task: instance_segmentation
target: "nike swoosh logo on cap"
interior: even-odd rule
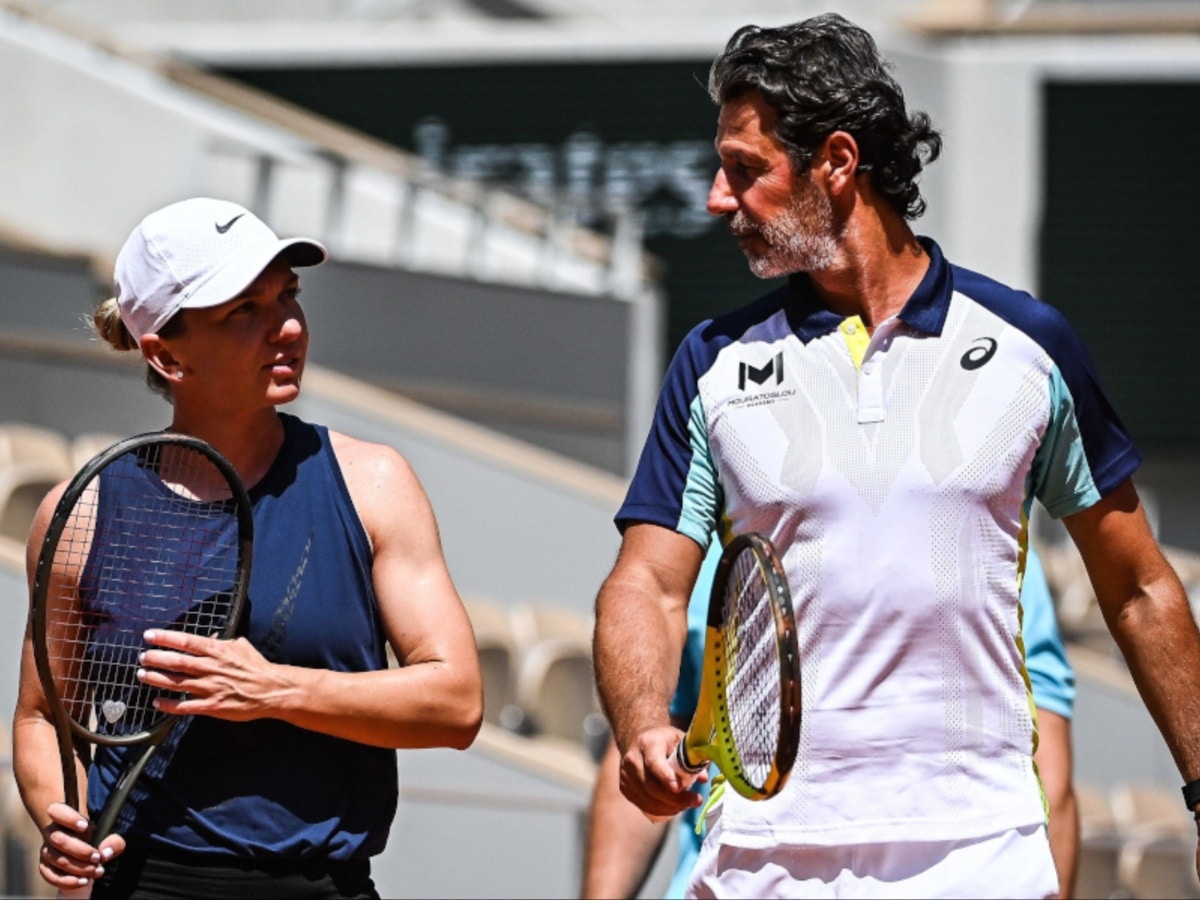
[[[234,217],[224,224],[214,223],[216,231],[221,234],[225,233],[232,227],[234,223],[244,215],[244,212]]]

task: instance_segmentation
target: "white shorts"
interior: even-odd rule
[[[686,893],[689,898],[745,897],[766,898],[978,898],[1057,898],[1058,884],[1045,826],[1038,824],[985,837],[943,842],[904,842],[840,846],[782,846],[765,849],[748,849],[721,844],[720,816],[710,816],[711,830],[704,841]]]

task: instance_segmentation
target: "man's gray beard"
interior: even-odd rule
[[[827,197],[814,188],[803,188],[784,211],[768,222],[755,226],[739,210],[729,221],[734,234],[758,233],[769,247],[765,252],[757,255],[743,248],[752,273],[760,278],[766,279],[802,272],[820,271],[831,267],[837,256],[837,230],[834,223],[832,206]]]

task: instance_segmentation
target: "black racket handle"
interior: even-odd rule
[[[118,816],[130,792],[157,749],[157,743],[152,743],[145,747],[136,761],[122,775],[113,789],[108,801],[97,820],[92,837],[93,843],[98,843],[112,833]]]

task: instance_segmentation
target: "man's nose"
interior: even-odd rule
[[[710,214],[719,216],[735,212],[737,208],[737,201],[730,188],[728,180],[723,169],[718,169],[709,192],[706,204],[706,209]]]

